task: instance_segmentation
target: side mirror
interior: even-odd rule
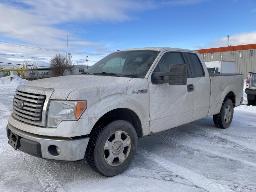
[[[161,84],[168,83],[171,85],[186,85],[187,83],[187,65],[185,64],[177,64],[175,65],[171,65],[170,72],[154,72],[152,75],[152,83],[155,84]]]
[[[162,84],[169,83],[169,79],[170,81],[169,77],[170,73],[168,72],[153,72],[151,79],[153,84]]]
[[[187,83],[187,64],[178,64],[176,65],[171,65],[170,74],[170,79],[169,84],[172,85],[186,85]]]

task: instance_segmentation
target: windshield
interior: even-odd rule
[[[138,50],[134,51],[124,51],[116,52],[107,56],[98,62],[94,65],[88,70],[88,74],[103,75],[116,76],[131,77],[140,78],[144,78],[146,74],[156,58],[159,52],[158,51],[144,50]]]

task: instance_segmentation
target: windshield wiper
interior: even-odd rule
[[[140,77],[138,75],[134,74],[124,74],[121,76],[125,77],[136,78]]]
[[[95,75],[99,75],[110,76],[123,77],[138,78],[138,75],[134,74],[120,74],[108,72],[104,72],[92,73],[85,72],[84,74]]]

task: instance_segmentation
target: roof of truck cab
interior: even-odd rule
[[[123,51],[127,51],[142,50],[148,50],[157,51],[164,52],[169,51],[173,51],[177,52],[175,51],[182,52],[194,52],[194,51],[186,49],[175,48],[161,47],[148,47],[144,48],[135,48],[124,50],[120,50]]]

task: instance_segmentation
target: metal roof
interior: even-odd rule
[[[215,48],[203,49],[196,51],[201,54],[208,53],[226,52],[233,51],[251,50],[256,49],[256,44],[248,44],[246,45],[241,45],[233,46],[223,47]]]

